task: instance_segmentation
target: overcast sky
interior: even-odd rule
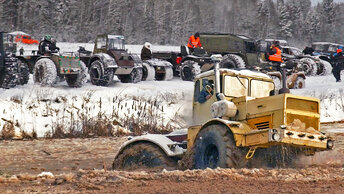
[[[316,5],[317,3],[323,1],[321,0],[312,0],[313,5]],[[334,0],[334,2],[344,2],[344,0]]]

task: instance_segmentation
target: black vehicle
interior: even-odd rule
[[[28,83],[29,75],[29,69],[27,65],[16,58],[15,54],[16,52],[16,42],[15,44],[13,35],[11,35],[5,32],[0,32],[0,87],[2,88],[6,88],[6,89],[15,87],[17,85],[23,85]]]

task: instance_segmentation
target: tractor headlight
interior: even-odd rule
[[[286,129],[286,125],[280,125],[281,130],[282,129]]]
[[[334,145],[334,142],[332,140],[328,140],[327,143],[327,147],[328,149],[332,149]]]
[[[273,133],[272,136],[272,140],[277,141],[278,141],[282,138],[281,137],[279,133]]]

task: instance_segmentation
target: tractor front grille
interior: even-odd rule
[[[257,123],[256,122],[255,127],[259,130],[268,129],[270,125],[270,122],[268,121],[265,122]]]

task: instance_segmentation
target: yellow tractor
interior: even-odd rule
[[[289,164],[293,162],[297,153],[313,154],[317,151],[332,149],[334,145],[333,139],[320,132],[320,100],[315,98],[298,96],[287,93],[275,95],[275,88],[273,80],[267,74],[245,70],[219,69],[217,63],[214,70],[202,73],[196,76],[194,87],[193,114],[193,125],[186,130],[177,131],[166,135],[150,134],[131,138],[123,144],[115,157],[113,168],[118,169],[132,170],[138,168],[162,167],[167,168],[189,160],[192,168],[203,169],[209,167],[235,168],[246,167],[259,159],[270,160],[265,163],[275,167],[280,159]],[[288,152],[288,157],[284,157],[282,152]]]

